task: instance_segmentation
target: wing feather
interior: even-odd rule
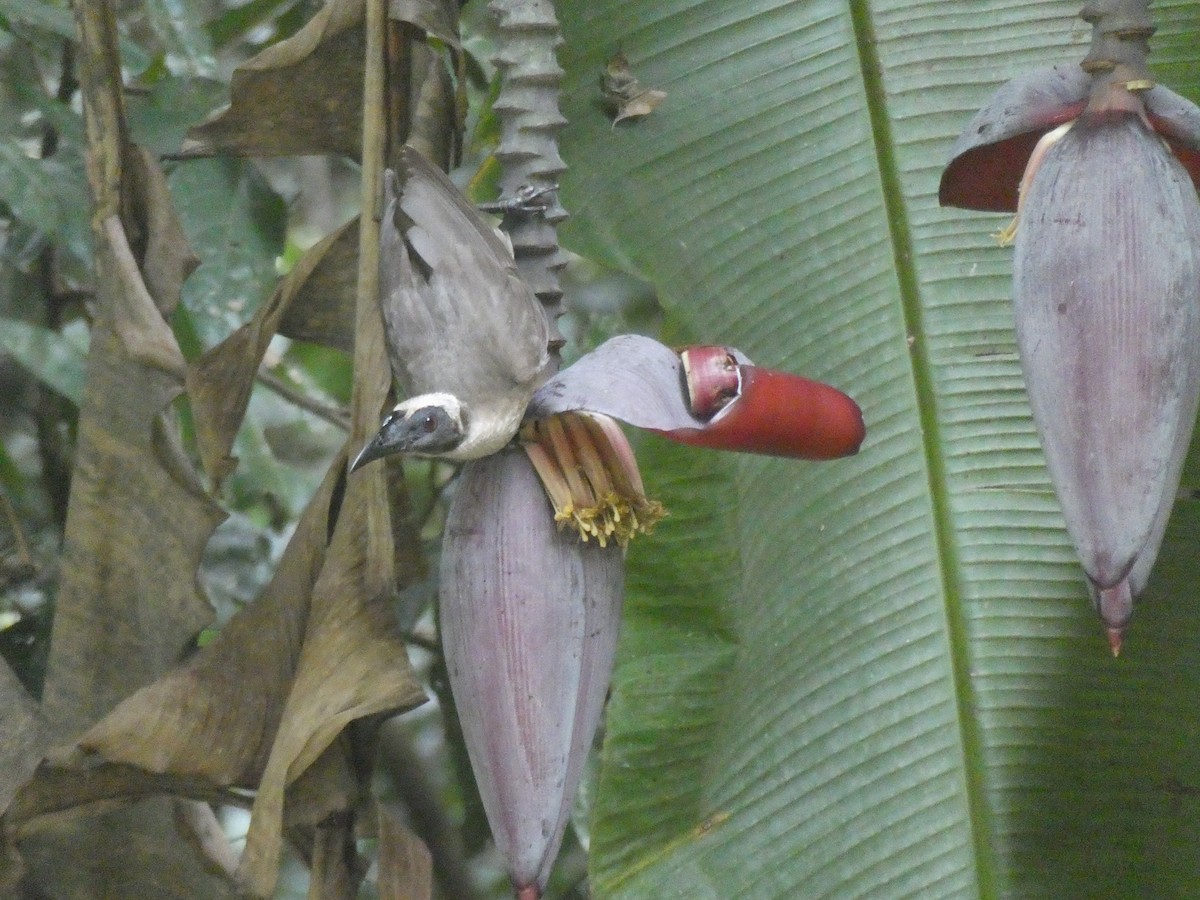
[[[404,148],[402,156],[406,177],[402,190],[393,171],[385,174],[385,200],[380,236],[380,295],[389,355],[396,380],[410,396],[437,391],[453,393],[468,404],[526,387],[530,392],[545,379],[549,365],[549,325],[545,310],[518,273],[507,241],[469,204],[450,180],[415,150]]]

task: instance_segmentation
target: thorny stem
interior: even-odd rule
[[[563,71],[557,64],[555,52],[562,40],[551,0],[491,0],[488,7],[498,24],[496,64],[501,76],[501,89],[494,106],[501,123],[501,139],[495,155],[501,166],[501,199],[514,197],[524,189],[538,190],[555,188],[566,167],[558,151],[557,136],[566,121],[557,108]],[[511,238],[519,270],[546,308],[553,323],[561,313],[562,292],[557,273],[566,263],[558,244],[556,226],[567,216],[554,193],[543,211],[530,214],[506,214],[503,225]],[[555,325],[551,337],[551,346],[556,350],[563,340]]]

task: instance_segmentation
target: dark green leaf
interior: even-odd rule
[[[65,272],[77,280],[83,278],[90,267],[91,254],[87,196],[81,160],[73,145],[67,145],[53,156],[45,159],[32,159],[21,147],[11,140],[0,140],[0,201],[8,205],[15,219],[57,245],[59,261]],[[32,239],[27,245],[33,253],[38,242]]]
[[[297,5],[298,0],[250,0],[250,1],[226,10],[220,16],[208,23],[206,30],[213,47],[221,48],[255,28],[265,24],[278,16],[282,7],[291,7]]]
[[[147,21],[166,53],[184,63],[188,74],[203,76],[213,74],[215,67],[212,45],[200,19],[203,6],[183,0],[147,0],[141,5]]]
[[[203,263],[184,286],[184,300],[197,333],[206,348],[215,344],[248,318],[272,289],[276,278],[275,260],[282,247],[286,213],[283,202],[270,188],[249,162],[237,160],[196,160],[179,165],[168,178],[188,239]]]
[[[9,354],[41,381],[78,406],[81,402],[85,377],[87,349],[87,331],[81,328],[72,329],[70,334],[58,332],[18,320],[0,318],[0,348]]]
[[[129,95],[126,108],[132,134],[136,142],[161,156],[179,151],[186,130],[227,100],[228,86],[219,81],[203,78],[181,78],[169,75],[156,79],[147,92]]]

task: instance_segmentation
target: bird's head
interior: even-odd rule
[[[351,472],[376,459],[396,453],[404,453],[426,457],[437,457],[451,452],[461,444],[466,436],[466,417],[461,402],[451,394],[433,393],[410,398],[396,405],[384,419],[379,432],[362,450],[351,465]]]

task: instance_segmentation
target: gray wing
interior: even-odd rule
[[[531,392],[547,375],[549,324],[544,308],[518,274],[508,244],[481,217],[446,176],[416,151],[406,147],[401,154],[407,178],[399,192],[395,173],[385,174],[385,200],[380,235],[380,298],[390,361],[397,381],[410,396],[438,391],[449,392],[468,402],[526,385]]]

